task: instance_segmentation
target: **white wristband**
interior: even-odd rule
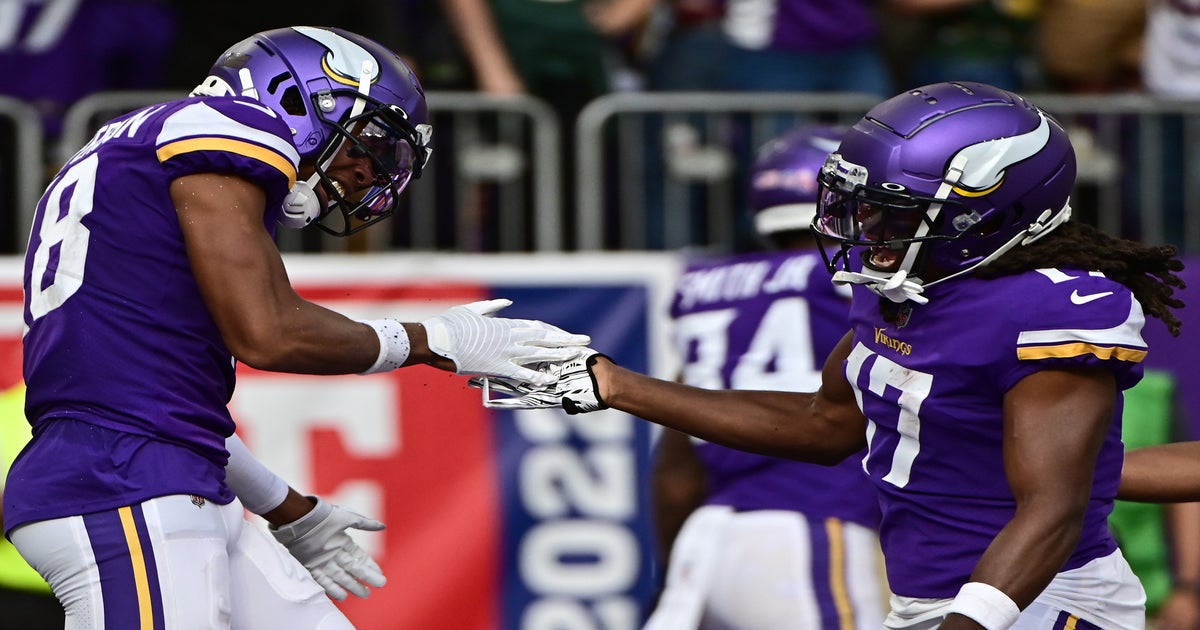
[[[379,339],[380,347],[379,354],[374,364],[365,371],[360,373],[364,375],[394,370],[402,366],[410,355],[411,345],[406,329],[399,321],[392,319],[381,319],[379,320],[360,320],[360,322],[371,326],[375,331]]]
[[[970,618],[989,630],[1006,630],[1016,622],[1021,612],[1016,603],[1007,595],[992,585],[980,582],[969,582],[962,586],[948,608],[948,613],[956,613]]]

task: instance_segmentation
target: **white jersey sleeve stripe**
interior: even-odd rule
[[[1140,362],[1146,358],[1146,341],[1141,336],[1142,325],[1146,324],[1146,317],[1138,301],[1130,296],[1128,317],[1122,323],[1107,329],[1067,329],[1022,331],[1016,340],[1016,355],[1021,360],[1065,358],[1090,354],[1102,359],[1119,359],[1125,361]]]
[[[156,141],[159,147],[187,138],[220,136],[238,139],[266,147],[277,153],[292,163],[294,171],[299,161],[299,154],[290,141],[275,134],[246,125],[201,102],[185,107],[170,115],[164,123]]]
[[[1121,347],[1140,350],[1144,356],[1147,345],[1140,333],[1146,321],[1140,302],[1130,297],[1130,311],[1125,321],[1114,327],[1103,329],[1062,329],[1031,331],[1024,331],[1019,333],[1017,342],[1019,354],[1027,350],[1032,351],[1031,346],[1068,346],[1074,344],[1080,344],[1101,347]]]

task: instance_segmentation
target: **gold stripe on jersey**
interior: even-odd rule
[[[1138,363],[1142,362],[1147,354],[1147,350],[1129,348],[1118,346],[1103,346],[1079,342],[1047,346],[1035,346],[1019,347],[1016,354],[1020,360],[1032,360],[1062,358],[1070,358],[1091,355],[1103,360],[1116,359],[1129,362]]]
[[[1059,329],[1021,332],[1018,336],[1016,352],[1019,359],[1028,360],[1075,357],[1092,355],[1104,360],[1115,359],[1132,362],[1142,362],[1147,354],[1147,345],[1140,333],[1146,320],[1139,301],[1130,297],[1130,310],[1125,320],[1116,326],[1105,329]]]
[[[289,190],[294,184],[297,178],[297,171],[290,159],[270,149],[248,142],[230,138],[216,137],[199,137],[172,142],[157,149],[157,157],[161,163],[179,155],[197,151],[224,151],[256,159],[276,169],[287,177]]]
[[[118,508],[118,512],[129,549],[132,565],[139,612],[140,628],[153,630],[154,626],[153,610],[146,565],[141,544],[130,507],[126,506]]]
[[[829,577],[830,589],[837,612],[840,630],[854,630],[856,626],[853,607],[848,592],[846,570],[846,555],[843,526],[842,521],[836,518],[827,518],[824,523],[829,544]]]

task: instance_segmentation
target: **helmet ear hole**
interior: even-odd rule
[[[284,111],[290,115],[297,116],[304,116],[308,113],[304,100],[297,85],[290,85],[284,92],[280,100],[280,104]]]

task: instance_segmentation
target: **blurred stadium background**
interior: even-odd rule
[[[669,351],[666,309],[676,272],[687,255],[739,251],[754,239],[743,201],[747,165],[756,147],[783,129],[814,120],[845,123],[859,118],[877,99],[855,94],[611,94],[589,104],[573,129],[562,129],[546,104],[528,95],[503,100],[468,92],[431,92],[436,146],[431,169],[409,188],[405,213],[352,239],[332,239],[316,231],[281,234],[290,274],[302,294],[353,316],[419,318],[454,304],[496,296],[516,301],[504,315],[535,317],[593,336],[595,345],[630,367],[673,379],[676,364]],[[232,407],[246,442],[294,485],[385,520],[387,531],[362,537],[390,576],[388,585],[368,598],[342,605],[358,627],[375,629],[534,630],[631,630],[638,628],[659,584],[649,521],[648,466],[653,433],[649,425],[614,411],[574,419],[557,411],[500,412],[484,409],[462,378],[430,370],[414,369],[369,377],[313,378],[243,371]],[[1200,103],[1158,100],[1142,95],[1071,96],[1030,96],[1069,127],[1081,161],[1075,216],[1127,237],[1179,246],[1189,257],[1187,303],[1197,304],[1200,281]],[[121,91],[92,94],[66,112],[61,143],[49,150],[30,104],[0,98],[0,358],[0,387],[20,380],[21,260],[30,217],[50,166],[83,144],[111,116],[179,93]],[[1174,371],[1192,421],[1200,423],[1200,374],[1190,367],[1190,349],[1200,347],[1200,318],[1194,305],[1186,310],[1183,338],[1171,339],[1155,319],[1148,324],[1151,365]],[[563,135],[572,135],[575,156],[560,155]]]

